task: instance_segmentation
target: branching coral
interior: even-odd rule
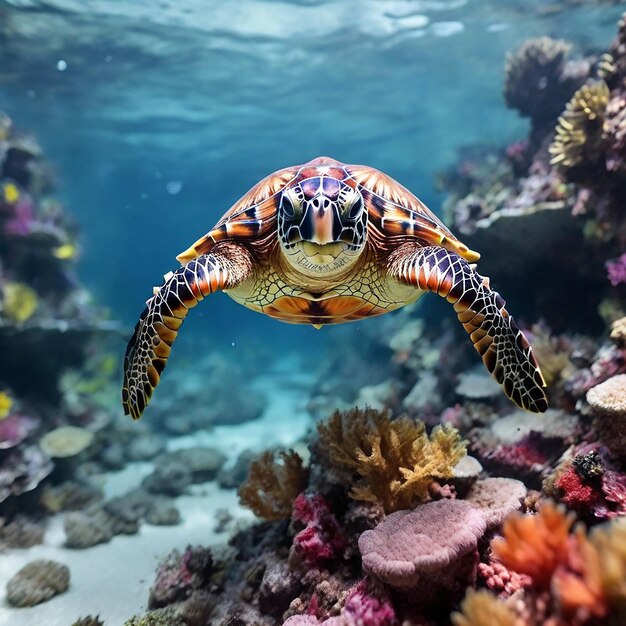
[[[405,417],[392,421],[388,413],[367,408],[363,410],[357,408],[344,412],[335,412],[326,423],[320,423],[318,427],[321,447],[334,465],[357,473],[361,478],[351,489],[350,496],[357,500],[381,503],[387,513],[413,507],[417,502],[429,500],[429,486],[436,480],[453,478],[455,465],[465,454],[466,446],[458,431],[448,424],[435,426],[429,438],[426,433],[424,423]]]
[[[510,569],[530,576],[537,587],[547,589],[553,574],[558,565],[566,562],[568,553],[569,532],[574,520],[573,515],[565,515],[562,509],[551,503],[546,503],[535,516],[514,514],[505,521],[503,528],[503,538],[497,538],[492,543],[493,554]]]
[[[461,605],[461,612],[453,613],[452,620],[454,626],[522,626],[521,622],[507,604],[488,591],[474,591],[470,590]]]
[[[530,117],[535,124],[543,124],[551,122],[559,113],[562,101],[567,100],[580,84],[585,68],[581,67],[581,71],[570,71],[574,68],[567,66],[566,59],[571,47],[566,41],[542,37],[526,41],[515,53],[507,56],[505,67],[504,96],[507,105],[518,110],[523,116]]]
[[[596,162],[603,139],[603,128],[609,96],[609,90],[607,84],[601,80],[591,84],[585,84],[575,92],[559,120],[555,130],[555,138],[549,148],[549,152],[552,156],[550,163],[565,170],[585,162]]]
[[[306,486],[308,478],[308,470],[304,468],[300,457],[295,451],[282,451],[277,454],[267,450],[258,460],[252,462],[247,480],[240,486],[238,493],[241,504],[249,508],[258,516],[267,520],[275,520],[286,519],[291,516],[293,503],[299,493],[303,491]]]

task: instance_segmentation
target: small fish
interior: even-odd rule
[[[3,191],[3,195],[5,202],[11,205],[16,203],[20,196],[20,192],[16,185],[12,183],[5,183]]]

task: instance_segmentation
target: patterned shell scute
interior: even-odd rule
[[[457,253],[470,262],[478,260],[479,254],[470,250],[454,236],[434,213],[413,194],[394,179],[374,168],[360,165],[347,165],[345,168],[350,177],[363,189],[372,194],[368,200],[371,222],[378,230],[380,237],[406,236],[419,238],[426,245],[438,245]]]
[[[216,243],[225,239],[245,239],[260,238],[269,233],[275,225],[276,209],[277,205],[276,200],[277,194],[291,181],[296,177],[300,167],[290,167],[277,171],[263,179],[253,187],[226,212],[211,231],[196,241],[191,247],[176,257],[182,263],[186,262],[210,251]]]

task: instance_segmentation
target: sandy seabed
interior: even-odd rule
[[[228,533],[217,533],[215,515],[217,509],[228,509],[236,520],[252,519],[251,513],[239,506],[235,490],[223,490],[215,482],[192,486],[188,494],[174,500],[181,513],[182,521],[178,526],[159,527],[143,524],[136,535],[114,537],[111,542],[83,550],[71,550],[64,547],[63,514],[50,519],[43,544],[26,550],[11,550],[0,554],[0,626],[69,626],[80,617],[97,614],[107,626],[122,626],[126,619],[145,611],[150,587],[154,580],[156,565],[172,549],[184,550],[187,545],[220,546],[228,540]],[[229,457],[228,463],[232,463],[241,451],[247,448],[261,450],[273,446],[289,446],[302,437],[311,423],[304,406],[307,394],[303,392],[310,380],[293,373],[299,370],[282,363],[255,381],[253,387],[267,395],[269,403],[260,419],[235,426],[220,426],[212,430],[170,440],[167,445],[170,450],[201,445],[217,447]],[[6,583],[20,568],[34,559],[50,559],[69,566],[71,579],[69,591],[35,607],[15,609],[7,605],[5,597]],[[122,471],[103,474],[106,498],[121,495],[140,484],[141,480],[152,471],[152,463],[132,463]]]

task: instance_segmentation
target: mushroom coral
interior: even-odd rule
[[[599,439],[616,457],[622,459],[626,458],[626,374],[621,374],[612,377],[588,390],[586,399],[590,406],[595,419],[593,425]]]
[[[293,504],[299,493],[303,491],[306,486],[308,478],[308,470],[303,467],[302,460],[296,452],[289,450],[276,453],[269,451],[264,452],[260,458],[250,464],[250,468],[247,480],[239,487],[238,494],[241,504],[251,509],[257,516],[267,520],[277,520],[286,519],[291,516]]]
[[[382,412],[370,408],[362,409],[355,408],[345,412],[335,412],[328,421],[319,424],[320,448],[335,466],[355,472],[361,477],[351,488],[350,495],[353,499],[381,503],[386,513],[411,508],[417,503],[430,499],[429,488],[435,480],[453,478],[454,467],[466,452],[466,445],[457,430],[449,424],[435,426],[429,438],[426,433],[424,424],[405,416],[392,421],[389,412]]]
[[[388,585],[401,589],[411,589],[416,590],[421,602],[426,603],[443,590],[452,591],[462,589],[474,578],[476,565],[476,550],[478,541],[486,531],[486,520],[481,511],[465,501],[444,499],[420,505],[412,511],[398,511],[389,515],[374,529],[363,531],[358,542],[364,571],[373,574]]]

